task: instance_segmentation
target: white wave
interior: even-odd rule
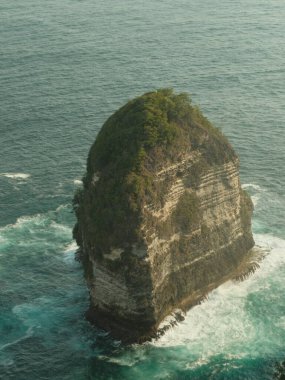
[[[104,356],[102,354],[101,358],[109,362],[110,363],[114,363],[114,364],[126,367],[132,367],[139,362],[143,358],[134,357],[131,355],[125,355],[127,354],[116,357],[112,357]]]
[[[51,227],[60,232],[65,233],[69,235],[70,235],[70,234],[72,230],[72,228],[66,225],[57,223],[58,222],[52,221],[50,225],[51,225]]]
[[[36,243],[39,240],[48,244],[54,244],[55,240],[51,238],[51,233],[58,243],[58,239],[68,241],[71,239],[72,232],[72,228],[69,226],[60,222],[54,221],[57,217],[56,211],[50,211],[43,214],[37,214],[30,216],[22,216],[18,218],[14,224],[9,224],[0,228],[0,245],[10,244],[28,245]]]
[[[63,210],[70,209],[70,205],[68,204],[63,204],[61,205],[56,208],[56,212],[59,212]]]
[[[2,176],[13,179],[27,179],[31,176],[30,174],[22,173],[0,173],[0,176]]]
[[[256,207],[260,199],[260,195],[253,195],[255,196],[251,196],[251,199],[253,203],[254,207]]]
[[[0,351],[1,351],[20,342],[21,341],[26,339],[30,337],[31,335],[32,337],[33,330],[32,332],[33,328],[31,327],[29,327],[26,334],[23,336],[11,342],[5,344],[0,347]]]
[[[71,266],[80,266],[79,262],[76,260],[75,259],[75,252],[77,251],[78,247],[78,245],[74,241],[67,245],[64,251],[63,257],[63,261],[67,264]]]
[[[193,362],[189,363],[186,364],[186,369],[194,369],[201,366],[206,365],[208,364],[210,360],[208,359],[210,358],[206,358],[202,357],[198,359]]]
[[[242,188],[247,190],[250,192],[252,201],[255,208],[256,208],[260,200],[263,193],[267,191],[260,186],[256,184],[252,183],[242,184]]]
[[[82,180],[75,179],[73,182],[75,185],[82,185],[83,184]]]
[[[37,225],[43,222],[46,219],[40,214],[36,214],[32,216],[22,216],[16,219],[16,222],[13,224],[9,224],[0,228],[0,231],[3,231],[16,228],[20,228],[24,226],[32,223]]]
[[[150,343],[159,347],[184,346],[188,351],[197,356],[203,360],[190,365],[202,365],[210,357],[218,354],[229,355],[243,355],[245,350],[263,336],[268,339],[266,332],[259,332],[260,327],[256,324],[247,308],[249,297],[252,293],[253,297],[257,292],[269,289],[271,280],[280,273],[281,266],[285,264],[285,240],[269,235],[262,235],[258,234],[254,236],[256,244],[270,251],[261,263],[259,269],[247,279],[242,282],[237,283],[232,281],[228,281],[210,293],[208,299],[201,304],[191,309],[187,314],[185,320],[173,328],[169,330],[161,337],[156,341]],[[263,344],[259,343],[256,348],[262,350]],[[283,319],[278,322],[283,325]]]
[[[78,248],[78,244],[77,246],[76,242],[72,241],[74,242],[72,242],[69,244],[67,246],[64,251],[64,253],[75,253]]]
[[[278,261],[284,261],[285,257],[285,240],[281,238],[268,234],[254,234],[254,237],[256,244],[264,248],[272,250],[271,251],[271,255],[267,256],[271,259],[274,257],[274,253],[278,252],[279,253],[283,252],[282,253],[279,257],[278,255]]]
[[[263,190],[260,186],[256,184],[249,183],[247,184],[242,184],[242,188],[246,189],[250,188],[255,190],[257,191],[261,191]]]

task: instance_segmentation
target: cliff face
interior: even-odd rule
[[[74,234],[81,251],[81,255],[90,292],[90,309],[87,317],[125,342],[143,341],[156,334],[160,321],[178,308],[187,309],[199,301],[209,291],[231,277],[247,256],[254,243],[251,231],[252,204],[248,195],[241,189],[239,177],[239,163],[236,155],[225,137],[204,118],[197,108],[193,107],[186,95],[174,95],[169,89],[147,94],[130,102],[111,117],[104,125],[89,153],[84,189],[75,196],[74,204],[78,221],[74,229]]]

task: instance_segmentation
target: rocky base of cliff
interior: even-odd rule
[[[117,319],[117,315],[112,316],[109,312],[104,314],[101,309],[97,309],[91,304],[85,315],[86,319],[92,324],[106,331],[112,331],[112,337],[123,342],[125,344],[141,343],[153,340],[158,339],[169,330],[185,319],[185,315],[191,308],[196,306],[207,300],[209,293],[227,281],[244,281],[256,271],[259,267],[261,262],[268,252],[256,246],[245,255],[237,267],[232,269],[228,274],[207,285],[202,289],[198,290],[177,304],[177,308],[164,318],[159,324],[145,323],[138,324],[136,321]]]

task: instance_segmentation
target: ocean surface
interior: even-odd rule
[[[284,0],[175,0],[15,0],[0,2],[0,366],[0,380],[167,379],[220,379],[273,379],[277,364],[285,359],[285,193],[285,4]],[[199,105],[206,116],[227,135],[240,157],[241,182],[252,196],[255,206],[253,225],[255,242],[269,253],[254,274],[242,283],[227,282],[211,293],[207,301],[189,311],[185,320],[157,341],[139,346],[124,347],[102,331],[90,326],[82,317],[88,305],[88,295],[80,264],[74,260],[76,245],[72,239],[72,229],[75,219],[71,205],[73,195],[84,173],[88,150],[106,118],[127,101],[135,96],[160,87],[172,87],[177,91],[190,92],[194,103]]]

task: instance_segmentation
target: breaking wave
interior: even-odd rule
[[[190,310],[187,314],[185,320],[173,329],[169,330],[158,340],[152,343],[157,347],[171,347],[184,346],[198,355],[200,365],[205,364],[210,357],[218,355],[232,355],[240,357],[250,354],[255,356],[264,355],[270,341],[272,351],[282,351],[282,342],[277,337],[282,327],[284,331],[284,321],[280,316],[282,307],[285,307],[283,293],[283,283],[285,267],[285,240],[266,234],[256,234],[254,237],[257,245],[270,252],[260,264],[260,268],[246,280],[239,283],[228,281],[210,293],[206,301]],[[259,313],[263,307],[267,314]],[[272,303],[275,304],[275,309],[272,313]]]
[[[24,180],[28,179],[31,175],[30,174],[22,173],[0,173],[0,176],[12,179],[20,180]]]

